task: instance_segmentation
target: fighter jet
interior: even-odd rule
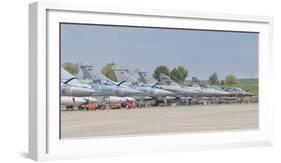
[[[103,83],[99,80],[97,80],[90,84],[88,83],[84,83],[79,80],[68,72],[62,68],[61,69],[61,80],[64,84],[65,83],[67,82],[67,86],[72,88],[85,89],[90,90],[92,94],[88,94],[88,96],[102,96],[101,102],[103,106],[102,109],[105,109],[105,104],[121,103],[126,100],[126,99],[116,96],[127,96],[134,95],[140,93],[139,91],[133,89],[127,88],[122,88],[115,85],[110,84],[109,82]],[[62,86],[64,86],[62,90],[63,91],[67,90],[65,85]],[[75,95],[71,94],[69,94],[73,96]],[[68,79],[71,78],[71,80]]]
[[[180,85],[172,80],[166,75],[162,73],[161,73],[159,77],[160,79],[160,84],[159,84],[154,87],[160,88],[162,89],[171,91],[178,95],[188,97],[200,96],[201,95],[205,93],[201,91],[192,87],[184,87]]]
[[[225,91],[229,92],[232,96],[254,96],[254,94],[252,93],[250,93],[240,88],[236,87],[232,87],[230,88],[225,88]]]
[[[109,79],[107,77],[100,73],[94,70],[93,66],[87,65],[80,65],[80,68],[83,74],[83,79],[88,79],[92,80],[92,85],[91,83],[92,88],[98,92],[98,95],[105,96],[117,96],[121,97],[137,95],[141,93],[140,91],[127,87],[121,85],[121,84],[126,81],[121,81],[120,83],[116,83]]]
[[[221,88],[217,87],[203,86],[193,85],[192,87],[201,91],[204,92],[204,96],[230,96],[230,93],[226,91]]]
[[[172,80],[171,79],[171,78],[164,74],[160,74],[160,82],[157,81],[148,75],[147,72],[139,70],[137,72],[139,76],[139,80],[152,86],[166,90],[168,90],[175,93],[176,95],[188,97],[201,96],[221,96],[228,95],[229,93],[225,91],[222,91],[218,89],[210,88],[206,88],[208,87],[203,88],[199,86],[191,86],[193,87],[186,86],[182,86]]]
[[[147,72],[141,71],[137,71],[139,76],[139,80],[153,87],[154,87],[166,90],[173,92],[176,96],[182,96],[189,97],[205,95],[205,92],[197,88],[189,87],[184,87],[178,84],[172,80],[168,76],[164,74],[160,74],[160,82],[159,82],[152,78],[148,76]]]
[[[123,82],[123,84],[139,91],[142,92],[141,96],[144,97],[153,97],[153,98],[170,96],[174,95],[173,93],[169,91],[151,87],[149,85],[142,83],[138,82],[138,81],[134,76],[129,73],[128,69],[126,69],[120,66],[116,65],[115,64],[112,68],[119,82]],[[125,81],[127,82],[124,82]]]
[[[108,81],[97,80],[93,80],[93,83],[89,84],[90,83],[85,83],[79,80],[72,75],[68,72],[62,68],[61,71],[61,79],[63,83],[67,82],[68,85],[66,86],[71,86],[77,88],[84,88],[92,91],[93,93],[89,95],[96,96],[128,96],[137,94],[141,93],[138,91],[133,89],[121,87],[119,87]],[[68,82],[67,78],[71,78],[72,80]]]

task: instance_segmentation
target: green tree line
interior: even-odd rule
[[[158,80],[159,82],[160,78],[159,78],[161,73],[162,73],[168,76],[173,80],[177,82],[184,82],[188,75],[188,71],[187,68],[183,67],[184,66],[179,66],[175,68],[174,67],[171,71],[167,66],[163,65],[161,65],[157,67],[156,68],[154,71],[153,75],[154,79]]]

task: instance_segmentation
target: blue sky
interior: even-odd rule
[[[189,71],[188,79],[194,76],[200,79],[208,79],[210,75],[215,71],[218,75],[219,79],[223,79],[226,75],[234,75],[240,78],[258,78],[258,33],[226,32],[212,31],[171,29],[134,27],[109,26],[93,25],[61,24],[61,58],[62,63],[69,62],[91,64],[95,66],[97,70],[101,70],[105,64],[113,62],[127,67],[133,71],[138,68],[148,71],[152,74],[155,68],[160,65],[165,65],[171,69],[179,65],[186,67]]]

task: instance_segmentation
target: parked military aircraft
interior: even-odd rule
[[[146,97],[155,97],[153,98],[160,97],[172,96],[175,95],[171,92],[166,90],[150,87],[149,85],[142,83],[138,82],[138,81],[134,76],[129,73],[128,69],[126,69],[120,66],[116,65],[115,64],[112,68],[119,82],[124,82],[124,83],[123,84],[139,91],[142,92],[141,96]],[[126,81],[125,83],[124,81]]]
[[[153,87],[155,87],[170,91],[175,93],[177,97],[178,96],[183,96],[188,97],[199,96],[204,94],[205,96],[205,92],[197,88],[189,87],[183,87],[178,84],[170,79],[167,75],[163,74],[160,74],[160,82],[156,81],[156,80],[149,76],[148,76],[147,72],[138,70],[137,72],[139,76],[139,80]]]
[[[68,72],[62,68],[61,71],[61,79],[64,83],[67,78],[71,78],[74,80],[69,81],[68,84],[70,86],[81,88],[86,88],[91,90],[95,93],[90,94],[93,96],[128,96],[137,94],[141,93],[139,91],[129,88],[122,87],[118,87],[118,86],[113,84],[108,81],[97,80],[93,80],[93,83],[90,84],[81,82]],[[84,72],[84,67],[83,70]]]
[[[228,96],[232,95],[228,92],[227,92],[221,88],[217,87],[210,87],[206,86],[202,87],[201,85],[201,87],[197,85],[193,85],[192,87],[199,90],[203,91],[206,94],[203,96]]]
[[[172,80],[171,79],[171,78],[164,74],[160,74],[160,82],[157,81],[148,75],[148,73],[144,71],[138,70],[137,72],[139,76],[139,80],[152,86],[163,89],[171,91],[178,95],[183,96],[193,97],[194,96],[224,96],[229,94],[228,92],[217,89],[205,87],[206,88],[203,88],[199,86],[191,86],[193,87],[186,86],[182,86]]]
[[[229,88],[225,88],[225,91],[229,92],[231,95],[236,96],[254,96],[254,94],[252,93],[250,93],[240,88],[236,87],[233,87]]]
[[[126,81],[121,81],[120,83],[116,83],[109,79],[107,77],[100,73],[94,70],[93,66],[87,65],[81,65],[80,68],[83,74],[83,79],[87,79],[92,81],[92,83],[91,85],[93,89],[97,91],[99,95],[106,96],[118,96],[123,97],[128,96],[139,95],[141,92],[137,90],[127,87],[120,85]]]
[[[80,89],[82,90],[86,90],[91,91],[86,95],[82,94],[79,96],[102,96],[101,102],[100,102],[104,107],[101,108],[105,109],[105,104],[120,104],[125,101],[127,100],[122,97],[116,97],[119,96],[127,96],[140,93],[139,92],[139,91],[133,89],[127,88],[123,88],[113,85],[106,83],[108,84],[103,84],[100,82],[94,82],[90,84],[88,83],[83,83],[68,72],[62,68],[61,69],[61,81],[65,84],[67,81],[67,85],[63,85],[63,87],[62,91],[64,91],[68,90],[67,87]],[[76,94],[71,94],[69,93],[70,96],[77,96],[77,91]],[[66,95],[66,93],[65,93],[61,95]]]
[[[160,79],[160,84],[159,84],[154,87],[160,88],[162,89],[171,91],[178,95],[188,97],[198,96],[205,95],[205,94],[206,93],[201,90],[191,87],[185,87],[181,86],[177,83],[172,80],[166,75],[162,73],[161,73],[159,77]]]

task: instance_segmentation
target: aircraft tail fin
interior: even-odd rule
[[[89,65],[80,65],[80,69],[82,70],[83,75],[83,79],[99,80],[103,80],[110,81],[110,79],[109,79],[101,73],[97,72],[94,68],[93,66]]]
[[[83,65],[81,65],[79,66],[81,70],[83,75],[82,74],[83,77],[81,78],[86,79],[94,79],[93,68],[93,66]]]
[[[77,78],[73,75],[63,68],[61,66],[61,80],[60,78],[61,82],[64,82],[62,83],[67,84],[71,82],[75,83],[79,82]]]
[[[137,71],[139,76],[139,81],[143,82],[144,83],[152,86],[153,87],[154,87],[158,84],[160,83],[151,76],[149,76],[148,72],[142,71],[138,70],[140,71]]]
[[[118,81],[121,82],[125,81],[133,83],[136,82],[138,82],[136,78],[132,75],[130,74],[128,69],[122,67],[117,65],[114,65],[112,68],[115,74]]]
[[[179,86],[179,84],[178,84],[170,78],[170,77],[163,73],[162,72],[159,76],[160,82],[164,84],[170,85],[174,85]]]
[[[61,80],[67,80],[74,77],[73,75],[63,68],[61,66]]]

